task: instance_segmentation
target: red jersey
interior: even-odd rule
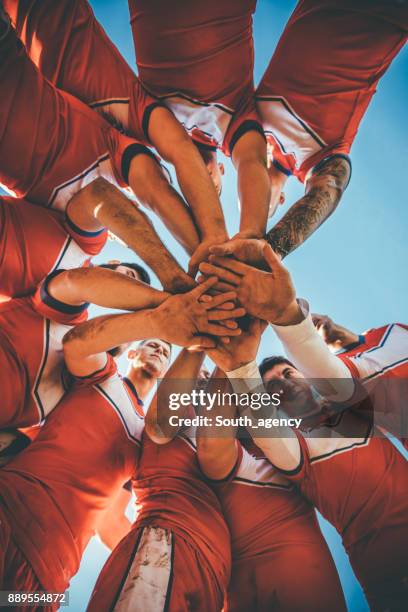
[[[408,449],[408,415],[405,404],[405,399],[408,392],[408,326],[401,324],[390,324],[382,327],[370,330],[359,336],[359,341],[354,345],[347,347],[341,352],[337,353],[339,357],[349,369],[353,377],[361,379],[364,385],[369,391],[377,425],[382,426],[400,438]]]
[[[134,156],[140,153],[154,154],[143,145],[121,134],[106,123],[100,116],[74,97],[57,89],[44,78],[28,57],[24,48],[12,28],[0,43],[0,51],[4,59],[0,67],[0,77],[4,87],[2,98],[2,113],[0,117],[0,157],[2,161],[0,172],[0,182],[11,192],[20,197],[27,197],[32,203],[63,210],[73,195],[100,175],[117,186],[126,186],[130,164]]]
[[[20,297],[33,292],[41,280],[51,272],[58,269],[69,269],[83,266],[89,261],[91,256],[100,252],[107,239],[107,231],[87,232],[75,226],[68,218],[64,219],[60,213],[41,209],[24,200],[8,197],[0,197],[0,267],[1,271],[0,294],[9,297]]]
[[[144,90],[140,82],[94,16],[92,9],[87,0],[3,0],[4,7],[10,16],[18,35],[23,42],[31,59],[46,78],[59,88],[73,95],[96,110],[117,127],[141,141],[148,141],[147,131],[148,121],[151,112],[159,103]]]
[[[372,426],[349,412],[340,417],[334,437],[331,428],[322,428],[320,435],[329,437],[304,437],[298,434],[301,450],[301,460],[298,468],[289,472],[283,472],[287,478],[297,483],[301,491],[337,530],[341,536],[352,566],[369,599],[375,601],[372,594],[389,580],[397,583],[397,593],[402,588],[408,566],[408,526],[406,518],[408,514],[408,462],[387,438],[372,437]],[[351,430],[355,437],[349,437]]]
[[[376,89],[377,83],[405,42],[408,11],[407,4],[385,0],[348,0],[340,3],[336,0],[300,0],[288,22],[256,93],[258,111],[266,133],[272,144],[275,165],[286,174],[294,174],[303,182],[318,164],[332,155],[348,155],[361,121]]]
[[[133,486],[140,507],[135,526],[152,525],[169,529],[198,548],[206,561],[222,592],[226,589],[230,573],[230,536],[217,497],[204,479],[197,460],[195,441],[183,433],[166,445],[154,444],[145,433],[143,439],[143,451]]]
[[[72,576],[77,572],[83,552],[94,532],[99,518],[108,507],[113,497],[134,473],[140,450],[140,443],[144,421],[138,399],[117,374],[113,361],[110,357],[104,370],[74,386],[47,420],[36,440],[22,453],[0,471],[0,504],[12,529],[12,537],[34,570],[44,589],[53,592],[64,592]]]
[[[272,609],[278,600],[281,609],[345,609],[340,583],[334,563],[319,527],[314,509],[298,491],[296,487],[282,476],[263,456],[254,456],[243,449],[242,459],[231,480],[215,486],[231,535],[232,561],[232,574],[228,597],[228,609],[235,610],[263,609]],[[293,576],[299,574],[303,580],[297,579],[295,593],[293,587]],[[305,558],[313,560],[313,564],[305,563]]]
[[[33,297],[17,298],[0,304],[0,376],[2,397],[0,415],[0,428],[13,427],[28,427],[38,424],[53,410],[66,391],[64,376],[64,364],[62,338],[74,324],[85,319],[88,303],[78,307],[62,304],[48,295],[44,284]],[[45,316],[52,316],[52,320]]]
[[[229,153],[240,136],[250,129],[262,131],[255,108],[253,96],[254,92],[253,77],[254,54],[252,30],[252,18],[257,0],[202,0],[198,1],[178,0],[166,3],[160,0],[128,0],[139,75],[144,86],[171,109],[179,121],[197,142],[224,148],[225,152]]]

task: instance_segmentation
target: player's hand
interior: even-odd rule
[[[331,318],[326,315],[323,315],[315,313],[311,315],[314,325],[326,344],[331,344],[339,340],[340,336],[340,333],[338,328]]]
[[[256,359],[259,347],[261,336],[267,325],[266,322],[256,318],[252,318],[249,327],[248,331],[244,331],[238,336],[232,338],[228,344],[220,344],[214,349],[207,350],[208,355],[219,368],[225,372],[234,370]]]
[[[196,249],[192,255],[189,263],[188,272],[191,277],[195,278],[199,268],[200,263],[208,259],[210,252],[211,248],[219,243],[221,244],[227,240],[228,236],[224,234],[217,236],[213,236],[209,239],[203,240]]]
[[[215,245],[210,248],[210,254],[223,257],[232,256],[242,262],[260,269],[268,269],[263,255],[263,247],[267,244],[265,240],[261,239],[241,237],[238,233],[235,237],[223,244]]]
[[[234,287],[240,304],[244,307],[248,314],[272,323],[284,325],[294,324],[304,319],[296,300],[295,290],[289,272],[282,264],[280,259],[273,251],[270,246],[266,245],[263,250],[264,260],[269,268],[269,272],[265,272],[233,259],[210,256],[210,263],[203,263],[200,267],[201,272],[206,275],[216,275],[222,281]]]
[[[207,294],[208,290],[217,283],[216,277],[212,277],[186,294],[175,295],[169,298],[160,306],[154,312],[159,329],[158,334],[160,338],[180,346],[205,349],[217,346],[218,341],[226,343],[233,337],[242,333],[235,320],[244,315],[246,311],[241,307],[237,308],[234,303],[237,297],[235,292],[224,293],[214,297]]]

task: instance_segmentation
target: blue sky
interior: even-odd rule
[[[300,296],[308,299],[314,311],[328,314],[344,325],[358,332],[390,322],[407,322],[408,300],[407,249],[406,229],[408,225],[408,213],[406,199],[406,183],[407,141],[404,133],[408,84],[408,55],[406,49],[396,59],[382,80],[361,126],[352,150],[353,173],[350,185],[336,213],[307,243],[286,260]],[[255,80],[257,84],[268,63],[286,21],[295,5],[294,0],[259,0],[254,22],[255,44]],[[91,0],[95,13],[128,62],[134,67],[134,55],[126,1]],[[70,591],[71,604],[69,609],[78,612],[84,610],[96,576],[107,556],[107,550],[94,538],[85,554],[80,571],[73,581]],[[354,612],[367,609],[359,587],[352,574],[337,535],[331,527],[324,523],[323,528],[338,566],[350,609]],[[226,166],[222,200],[228,227],[233,234],[237,231],[239,215],[234,171],[229,161],[224,159]],[[111,242],[96,261],[133,258],[129,250]],[[156,218],[155,223],[164,241],[184,266],[188,263],[186,255]],[[264,335],[259,357],[282,351],[269,329]],[[292,178],[285,189],[287,203],[293,203],[302,193],[302,187]]]

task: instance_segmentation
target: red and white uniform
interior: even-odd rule
[[[142,610],[141,601],[146,600],[145,609],[176,611],[190,609],[211,612],[222,609],[224,596],[230,575],[230,538],[218,499],[203,477],[199,467],[194,440],[183,433],[166,445],[157,445],[144,434],[143,439],[143,451],[134,483],[139,511],[133,530],[121,541],[105,565],[95,587],[89,606],[89,611],[114,608],[118,611],[135,608],[135,601]],[[156,584],[154,607],[151,599],[150,588],[151,583]]]
[[[74,225],[68,217],[64,218],[59,212],[41,209],[24,200],[10,197],[0,197],[0,295],[10,297],[19,297],[32,293],[42,279],[55,270],[76,268],[87,264],[91,257],[100,252],[107,239],[107,231],[103,229],[97,232],[86,232]]]
[[[160,104],[144,90],[139,80],[119,52],[95,17],[88,0],[7,0],[3,0],[4,7],[10,16],[18,35],[25,45],[31,59],[47,79],[57,87],[73,95],[99,112],[115,126],[141,141],[148,141],[147,130],[149,117],[152,110]]]
[[[66,392],[62,338],[73,325],[86,319],[88,303],[78,307],[64,304],[54,299],[48,294],[45,281],[33,297],[16,298],[0,304],[0,375],[1,391],[0,428],[15,427],[29,427],[40,423],[55,407]]]
[[[228,593],[228,611],[256,610],[265,612],[276,608],[287,610],[345,610],[345,603],[337,572],[326,543],[318,525],[314,510],[292,484],[288,481],[262,456],[256,457],[244,450],[240,464],[233,478],[229,482],[215,485],[231,535],[232,570]]]
[[[339,155],[347,157],[362,119],[381,78],[405,42],[408,28],[408,8],[407,3],[389,0],[300,0],[288,22],[256,93],[257,107],[267,136],[273,144],[274,164],[287,175],[292,173],[303,182],[318,164],[330,156]]]
[[[76,381],[73,388],[49,417],[35,441],[23,452],[0,471],[0,510],[5,519],[0,525],[0,537],[7,540],[1,549],[0,558],[7,574],[10,552],[17,549],[34,572],[44,590],[51,592],[65,592],[71,578],[78,570],[82,555],[102,514],[126,481],[134,475],[139,455],[144,420],[138,399],[118,374],[110,356],[105,368],[91,377]],[[24,569],[15,576],[13,586],[18,587],[18,581],[24,579]],[[8,537],[3,536],[8,529]]]
[[[341,352],[337,354],[349,369],[353,377],[361,379],[365,387],[369,389],[372,402],[375,412],[377,425],[382,425],[402,439],[404,444],[408,449],[408,415],[405,404],[405,400],[408,390],[408,326],[396,323],[369,330],[360,336],[357,344],[347,347]]]
[[[257,0],[180,0],[165,3],[160,0],[128,0],[139,76],[147,90],[166,104],[196,141],[210,146],[221,147],[229,154],[239,137],[247,130],[262,130],[255,108],[253,77],[254,54],[252,30],[252,18]]]
[[[3,88],[0,106],[0,157],[2,161],[0,171],[0,181],[9,192],[41,206],[63,210],[73,195],[100,175],[119,187],[127,186],[130,163],[134,156],[141,153],[154,155],[147,147],[119,133],[87,106],[70,95],[57,89],[45,79],[28,57],[24,47],[12,28],[0,43],[0,78]]]
[[[305,437],[298,435],[301,448],[301,460],[298,468],[289,472],[282,471],[289,480],[297,483],[301,491],[337,530],[341,536],[355,574],[363,587],[369,603],[375,609],[393,609],[397,601],[400,605],[407,593],[408,561],[408,498],[407,494],[408,480],[408,462],[388,439],[373,436],[371,426],[364,420],[349,413],[342,415],[335,429],[322,428],[320,435],[325,437]]]

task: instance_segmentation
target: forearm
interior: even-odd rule
[[[306,241],[324,222],[334,211],[340,199],[329,191],[324,191],[320,189],[313,189],[292,206],[279,222],[267,233],[266,238],[273,250],[283,258],[292,252]]]
[[[169,293],[157,290],[142,282],[111,270],[97,267],[79,268],[65,271],[52,278],[48,285],[48,291],[51,296],[65,304],[78,305],[88,302],[103,307],[134,311],[147,308],[153,308],[160,305],[169,297]]]
[[[350,163],[341,156],[332,156],[319,169],[315,171],[307,182],[305,196],[292,206],[277,225],[268,232],[267,239],[273,250],[283,258],[293,251],[312,235],[317,228],[332,214],[340,200],[342,195],[348,184],[350,176]]]
[[[184,348],[167,372],[155,394],[147,412],[145,423],[146,431],[150,438],[159,444],[167,443],[178,433],[179,427],[170,424],[170,417],[177,416],[179,420],[183,418],[188,414],[191,409],[191,404],[181,405],[176,410],[172,409],[170,401],[172,394],[177,393],[190,394],[192,390],[196,387],[197,378],[204,359],[204,353],[198,352],[190,352]]]
[[[142,160],[146,163],[136,165],[137,158],[131,164],[129,176],[130,185],[135,194],[138,201],[159,216],[167,228],[189,254],[193,253],[199,243],[199,236],[190,210],[179,194],[169,183],[163,175],[158,164],[151,159]]]
[[[255,160],[249,160],[239,164],[237,169],[238,175],[238,191],[241,208],[240,233],[244,233],[246,237],[255,238],[262,238],[265,233],[267,223],[271,191],[269,177],[267,172],[266,163],[257,159]]]
[[[272,327],[279,338],[289,359],[304,376],[308,378],[321,395],[332,401],[341,402],[348,400],[354,393],[355,385],[350,372],[341,359],[332,354],[314,326],[308,310],[308,304],[302,302],[303,320],[299,322],[299,318],[292,320],[280,321],[279,325],[271,323]]]
[[[208,417],[197,430],[197,456],[203,473],[209,478],[215,480],[222,480],[231,473],[238,459],[238,446],[236,438],[237,428],[228,424],[226,420],[237,416],[236,405],[222,404],[215,403],[210,412],[203,408],[202,415]],[[221,369],[216,368],[206,388],[206,392],[211,394],[228,393],[232,391],[230,383],[225,373]],[[223,426],[216,425],[217,416],[223,419]]]

